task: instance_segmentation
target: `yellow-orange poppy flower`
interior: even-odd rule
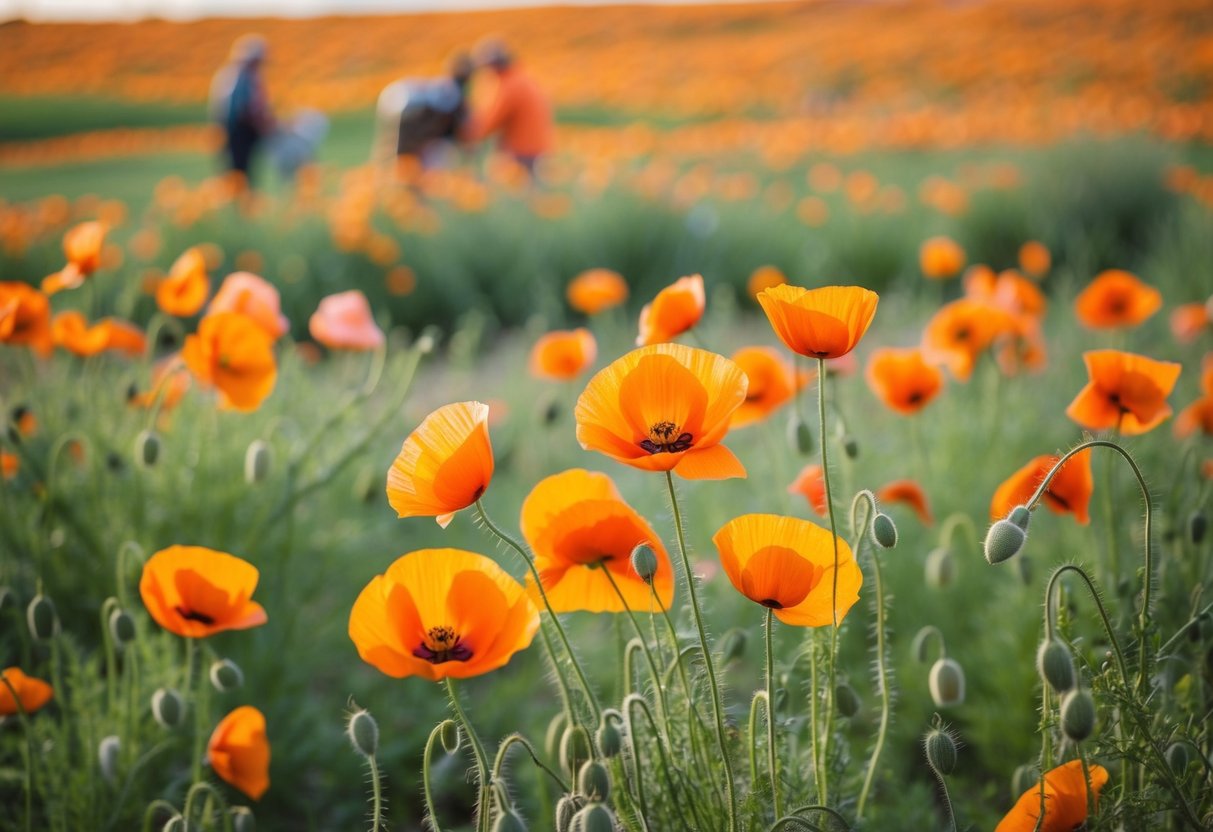
[[[1181,372],[1181,364],[1153,360],[1139,355],[1115,350],[1086,351],[1083,356],[1090,380],[1066,409],[1066,414],[1081,426],[1091,430],[1117,428],[1124,435],[1135,435],[1147,432],[1169,417],[1173,411],[1166,401]]]
[[[926,357],[930,360],[945,364],[956,379],[966,381],[971,377],[977,358],[1000,337],[1016,334],[1020,327],[1014,316],[994,304],[962,298],[943,306],[928,323],[924,333],[923,346]]]
[[[995,285],[994,302],[1013,315],[1041,318],[1047,310],[1047,300],[1038,285],[1025,277],[1017,271],[1008,269],[998,274]]]
[[[175,354],[157,361],[152,369],[150,389],[141,393],[134,389],[127,402],[133,406],[145,408],[156,406],[157,401],[162,412],[169,412],[178,404],[190,387],[190,375],[179,355]]]
[[[597,268],[584,271],[575,277],[568,285],[566,292],[567,299],[571,307],[587,315],[594,315],[619,305],[626,301],[629,295],[628,284],[619,273],[606,268]]]
[[[651,581],[663,608],[671,607],[675,581],[669,558],[660,538],[642,517],[623,500],[611,479],[604,474],[576,468],[542,479],[524,500],[521,512],[521,529],[535,556],[535,565],[553,611],[624,612],[620,594],[631,610],[657,611],[649,585],[632,570],[630,556],[637,544],[647,544],[657,556],[658,568]],[[604,571],[608,571],[620,593],[615,592]],[[528,588],[534,580],[528,575]]]
[[[882,348],[873,352],[867,366],[866,376],[869,387],[884,404],[895,412],[908,415],[918,412],[933,400],[943,387],[943,374],[939,369],[926,361],[921,349],[913,348],[904,349]]]
[[[825,517],[828,511],[822,465],[817,464],[809,464],[804,467],[793,482],[787,489],[788,493],[797,494],[803,496],[812,510],[821,517]]]
[[[729,428],[739,428],[765,420],[777,410],[795,397],[796,393],[811,376],[806,373],[802,379],[777,350],[769,347],[754,346],[741,348],[730,357],[744,373],[748,380],[745,399],[733,414]]]
[[[1200,431],[1207,435],[1213,435],[1213,353],[1209,353],[1204,356],[1201,380],[1202,396],[1190,405],[1182,410],[1177,417],[1174,430],[1177,437],[1184,438]]]
[[[862,287],[848,286],[832,286],[810,289],[783,284],[763,291],[757,298],[777,335],[789,349],[798,354],[814,358],[834,359],[847,354],[856,346],[866,332],[875,314],[879,298],[876,293]]]
[[[1210,319],[1208,307],[1205,303],[1190,303],[1175,307],[1170,316],[1170,326],[1173,336],[1178,342],[1186,344],[1195,341],[1210,324]]]
[[[924,525],[929,526],[934,525],[934,519],[927,496],[923,488],[915,481],[911,479],[900,479],[888,483],[875,491],[875,496],[880,503],[891,504],[901,504],[910,507]]]
[[[759,267],[752,272],[747,281],[747,291],[750,296],[756,299],[758,294],[771,287],[788,283],[786,277],[782,271],[776,267],[769,265]]]
[[[0,449],[0,477],[6,480],[10,480],[15,478],[20,469],[20,457],[16,454]]]
[[[488,431],[489,405],[474,401],[449,404],[429,414],[405,440],[388,473],[387,492],[388,502],[400,517],[433,516],[444,529],[449,524],[455,513],[475,503],[487,489],[494,471],[494,460]]]
[[[992,268],[985,264],[978,263],[970,266],[965,272],[962,278],[963,291],[965,296],[974,300],[985,301],[992,301],[995,294],[997,282],[997,275]]]
[[[281,312],[280,296],[277,289],[266,280],[250,272],[235,272],[226,277],[207,308],[207,317],[227,312],[240,313],[249,317],[274,341],[289,329],[289,322]]]
[[[238,313],[207,314],[200,323],[197,333],[186,337],[181,356],[195,377],[219,390],[223,406],[242,411],[255,411],[275,387],[277,371],[271,338],[248,316]]]
[[[1021,246],[1018,252],[1018,260],[1020,268],[1026,273],[1038,279],[1042,278],[1051,269],[1051,255],[1047,247],[1037,241],[1028,241]]]
[[[927,279],[940,280],[956,277],[964,266],[966,261],[966,256],[962,247],[948,236],[937,236],[928,239],[921,244],[919,251],[919,262],[922,273]]]
[[[30,715],[40,709],[53,698],[53,686],[42,680],[28,676],[18,667],[13,666],[0,671],[0,676],[9,684],[0,683],[0,716],[11,716],[23,711]]]
[[[178,317],[188,317],[197,313],[206,302],[210,286],[205,259],[200,249],[193,247],[185,251],[173,264],[167,277],[158,283],[155,296],[158,307],[166,314]]]
[[[1038,784],[1023,793],[1009,813],[1000,822],[994,832],[1069,832],[1085,827],[1088,814],[1088,786],[1080,760],[1073,760],[1050,770],[1044,777],[1044,817],[1040,818],[1041,806],[1041,790]],[[1109,777],[1107,770],[1098,764],[1091,764],[1089,768],[1090,786],[1097,804],[1099,794]]]
[[[719,552],[721,565],[735,588],[749,599],[770,609],[779,620],[789,625],[815,627],[841,622],[857,599],[862,582],[862,574],[847,543],[839,537],[837,570],[835,574],[834,539],[830,532],[807,520],[767,514],[747,514],[732,520],[714,534],[713,541]]]
[[[23,346],[27,346],[39,354],[45,356],[50,354],[54,345],[51,326],[50,304],[46,295],[24,282],[0,282],[0,343]]]
[[[454,549],[425,549],[403,555],[365,587],[353,605],[349,621],[349,634],[363,660],[392,677],[418,676],[431,680],[473,677],[504,666],[517,651],[527,648],[540,624],[538,612],[523,586],[490,559],[475,553]]]
[[[42,283],[42,289],[48,296],[63,290],[76,288],[83,284],[84,280],[100,267],[107,228],[102,222],[90,221],[75,226],[66,233],[63,240],[63,248],[68,262],[64,269],[45,278]]]
[[[722,479],[745,476],[745,469],[733,453],[720,443],[727,433],[732,415],[745,399],[748,380],[736,363],[714,353],[677,344],[659,344],[634,350],[597,373],[580,396],[575,409],[576,435],[583,448],[600,452],[624,464],[650,471],[674,471],[687,479]]]
[[[351,290],[324,297],[309,320],[309,331],[314,339],[330,349],[339,350],[366,351],[377,349],[384,343],[385,337],[383,332],[375,322],[370,305],[365,295],[360,290]]]
[[[247,705],[236,708],[221,720],[210,737],[207,748],[207,756],[211,766],[217,776],[252,799],[257,801],[270,787],[269,769],[271,757],[264,716],[257,708]]]
[[[1090,449],[1080,452],[1069,459],[1052,479],[1042,498],[1044,504],[1058,514],[1071,513],[1079,524],[1089,524],[1089,508],[1094,486],[1090,458]],[[1061,457],[1054,455],[1042,455],[1036,457],[1006,479],[995,491],[990,508],[991,520],[1003,519],[1017,506],[1025,504]]]
[[[1154,314],[1161,308],[1163,300],[1160,290],[1145,283],[1132,274],[1123,270],[1111,269],[1101,273],[1076,297],[1075,310],[1079,321],[1088,328],[1100,329],[1138,326]]]
[[[596,339],[588,329],[579,328],[571,331],[557,331],[548,333],[539,338],[532,348],[529,358],[529,368],[532,375],[539,378],[564,381],[574,379],[592,365],[597,355]]]
[[[70,309],[55,316],[52,323],[52,336],[55,344],[81,357],[91,357],[106,351],[118,351],[133,357],[143,354],[146,347],[146,340],[142,332],[132,324],[112,318],[105,318],[90,327],[82,313]]]
[[[995,355],[999,366],[1004,375],[1013,376],[1023,371],[1040,372],[1047,366],[1048,360],[1047,348],[1039,320],[1022,316],[1019,320],[1019,330],[1011,336],[1002,340],[997,349]]]
[[[259,581],[259,571],[250,563],[232,555],[204,547],[175,545],[155,553],[144,565],[139,587],[140,594],[151,617],[163,628],[181,637],[202,638],[224,631],[246,629],[264,624],[268,618],[262,606],[250,599]]]
[[[706,302],[703,278],[697,274],[680,278],[673,284],[661,290],[650,304],[645,305],[640,313],[639,334],[636,340],[637,347],[666,342],[691,329],[698,323],[704,313]]]

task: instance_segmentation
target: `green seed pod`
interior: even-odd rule
[[[604,758],[611,758],[619,754],[622,749],[622,735],[612,720],[605,714],[596,732],[595,740],[598,750]]]
[[[1096,720],[1096,707],[1090,692],[1076,688],[1065,694],[1061,702],[1061,721],[1063,733],[1072,741],[1079,742],[1086,740],[1093,732]]]
[[[850,718],[855,716],[859,711],[862,704],[858,695],[850,685],[844,682],[837,685],[835,689],[835,700],[839,714],[845,718]]]
[[[608,800],[610,792],[610,776],[605,766],[598,762],[591,760],[582,765],[578,775],[578,791],[591,801],[604,802]]]
[[[545,734],[544,746],[546,754],[549,758],[557,758],[559,754],[560,744],[566,724],[566,718],[564,712],[558,712],[550,721]]]
[[[1025,505],[1021,505],[1015,507],[1008,515],[1006,519],[1026,533],[1027,533],[1031,518],[1031,512]]]
[[[574,817],[585,804],[579,796],[571,794],[566,794],[560,798],[555,807],[555,826],[556,832],[570,832]]]
[[[890,517],[883,513],[878,513],[874,518],[871,529],[873,541],[886,550],[895,547],[898,539],[898,534],[895,525]]]
[[[1013,774],[1011,788],[1012,794],[1021,794],[1033,786],[1037,781],[1037,775],[1035,766],[1024,764],[1017,767]]]
[[[255,832],[256,825],[253,813],[248,807],[244,806],[233,807],[230,811],[233,832]]]
[[[136,639],[136,629],[134,621],[131,615],[121,608],[114,608],[111,612],[107,622],[110,636],[113,642],[119,647],[123,647]]]
[[[808,424],[801,420],[798,414],[793,413],[789,418],[787,431],[788,441],[791,448],[803,456],[808,456],[813,451],[813,437]]]
[[[652,547],[645,543],[641,543],[632,550],[631,557],[631,565],[634,572],[644,581],[650,581],[658,570],[658,562],[657,557]]]
[[[1190,515],[1188,525],[1189,538],[1192,543],[1198,545],[1204,541],[1208,528],[1208,521],[1207,517],[1203,511],[1198,509]]]
[[[228,692],[242,687],[244,680],[243,674],[238,665],[229,659],[223,659],[214,662],[210,667],[209,676],[212,685],[219,692]]]
[[[957,748],[953,737],[946,731],[936,728],[927,733],[924,739],[924,748],[927,760],[933,768],[942,774],[950,774],[954,770],[957,760]]]
[[[935,662],[930,671],[928,680],[930,693],[936,706],[940,708],[963,704],[965,695],[965,679],[963,669],[959,663],[949,658],[940,658]]]
[[[1185,743],[1176,742],[1171,744],[1166,750],[1165,757],[1168,765],[1174,774],[1182,776],[1185,772],[1192,760],[1191,752],[1189,746]]]
[[[591,803],[576,814],[571,825],[571,832],[615,832],[616,828],[614,816],[606,806],[600,803]]]
[[[571,772],[577,772],[584,763],[592,758],[592,752],[589,734],[583,726],[573,725],[566,728],[563,734],[560,745],[560,759],[564,767]]]
[[[1026,533],[1022,528],[1009,520],[1004,519],[995,522],[988,531],[984,546],[984,553],[988,562],[993,565],[1001,563],[1012,557],[1021,550],[1026,540]]]
[[[461,746],[461,733],[457,724],[453,721],[448,719],[440,723],[439,739],[446,754],[451,755],[455,754]]]
[[[244,468],[245,479],[248,484],[256,484],[265,480],[269,473],[271,462],[271,452],[267,443],[260,438],[250,443],[246,452]]]
[[[1075,684],[1075,672],[1072,654],[1067,646],[1059,640],[1054,638],[1041,643],[1037,653],[1037,669],[1043,680],[1059,693],[1063,693],[1072,689]]]
[[[120,753],[120,741],[117,735],[109,735],[101,740],[98,747],[98,762],[103,777],[111,786],[117,782],[117,770]]]
[[[500,813],[499,812],[492,828],[493,832],[527,832],[527,827],[515,810],[511,809]]]
[[[137,435],[135,443],[135,460],[144,467],[154,467],[159,458],[161,449],[161,439],[156,432],[149,430],[143,430]]]
[[[725,633],[720,642],[720,650],[723,662],[728,663],[732,661],[741,659],[745,655],[747,644],[747,635],[743,630],[733,629]]]
[[[153,695],[151,701],[152,712],[155,719],[161,726],[169,730],[175,730],[183,723],[185,715],[185,706],[181,696],[178,692],[170,688],[160,688]]]
[[[55,606],[49,597],[39,593],[31,601],[27,608],[27,622],[31,636],[36,641],[48,641],[58,634],[60,628],[60,624]]]
[[[925,562],[925,576],[926,582],[931,588],[941,589],[949,586],[955,581],[955,558],[953,552],[948,547],[938,547],[929,553]]]
[[[347,725],[347,735],[355,751],[367,758],[374,757],[377,752],[379,737],[379,730],[376,722],[367,710],[360,709],[353,712],[349,717]]]

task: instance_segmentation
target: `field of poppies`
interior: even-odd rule
[[[256,22],[271,41],[279,102],[324,107],[333,122],[316,164],[248,195],[214,172],[215,137],[200,112],[210,74],[246,21],[0,27],[0,233],[0,830],[696,831],[1213,829],[1213,575],[1209,526],[1213,450],[1213,18],[1200,3],[1013,2],[959,7],[917,3],[582,9]],[[492,30],[506,34],[553,92],[560,145],[537,179],[487,152],[467,153],[451,168],[383,173],[367,164],[374,94],[397,73],[434,71],[452,47]]]

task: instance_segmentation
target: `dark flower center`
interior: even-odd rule
[[[783,604],[774,599],[765,599],[759,602],[761,605],[773,609],[783,609]]]
[[[472,658],[473,652],[469,647],[461,642],[461,637],[450,627],[440,625],[429,629],[423,641],[413,652],[414,656],[436,664],[451,661],[467,661]]]
[[[190,621],[196,621],[208,626],[215,624],[215,619],[207,614],[193,610],[188,609],[179,605],[173,609],[184,619]]]
[[[668,421],[661,421],[649,427],[648,437],[637,444],[651,455],[663,452],[676,453],[688,450],[693,445],[693,438],[691,433],[681,432],[680,426]]]

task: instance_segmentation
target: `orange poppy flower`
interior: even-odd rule
[[[595,338],[588,329],[579,328],[571,331],[556,331],[545,334],[533,345],[529,359],[529,370],[535,377],[554,380],[571,380],[586,370],[595,361],[597,354],[597,346]]]
[[[1019,331],[1007,338],[1003,339],[995,354],[1000,369],[1006,376],[1014,376],[1022,371],[1039,372],[1046,368],[1048,360],[1047,348],[1039,320],[1024,317],[1019,320]]]
[[[158,400],[162,412],[168,412],[176,406],[190,387],[190,374],[177,354],[166,357],[157,362],[152,368],[150,389],[144,392],[135,392],[127,401],[133,406],[147,408],[155,406]]]
[[[1035,785],[1023,793],[1009,813],[1000,822],[994,832],[1067,832],[1084,827],[1088,814],[1087,783],[1080,760],[1072,760],[1050,770],[1044,777],[1044,818],[1040,818],[1041,794],[1039,785]],[[1097,763],[1089,766],[1090,787],[1097,801],[1099,793],[1109,778],[1108,771]]]
[[[782,271],[774,266],[766,265],[759,267],[752,272],[747,282],[747,290],[749,295],[756,299],[758,294],[771,287],[788,283],[786,277]]]
[[[669,341],[695,326],[703,315],[706,303],[703,279],[700,274],[683,277],[659,292],[652,302],[644,306],[640,314],[639,334],[636,340],[637,346],[645,346]]]
[[[227,276],[208,306],[206,317],[228,312],[242,313],[250,318],[273,340],[286,333],[290,324],[280,310],[280,296],[277,289],[266,280],[250,272],[236,272]]]
[[[819,516],[823,517],[827,516],[827,505],[822,465],[816,464],[810,464],[805,466],[791,485],[787,489],[788,493],[798,494],[804,497],[810,506]]]
[[[16,454],[0,450],[0,475],[6,480],[11,480],[16,476],[20,469],[20,457]]]
[[[626,301],[629,295],[628,284],[619,273],[606,268],[595,268],[580,273],[569,284],[566,291],[566,296],[570,306],[586,315],[594,315],[619,305]]]
[[[0,716],[11,716],[23,711],[30,715],[40,709],[53,698],[53,686],[42,680],[28,676],[19,668],[14,666],[0,671],[0,676],[9,683],[0,682]]]
[[[1020,268],[1026,273],[1038,279],[1044,276],[1051,267],[1051,255],[1047,247],[1036,241],[1028,241],[1021,246],[1018,252],[1018,260]]]
[[[1035,318],[1043,316],[1047,308],[1047,301],[1041,289],[1033,282],[1014,270],[1003,270],[996,279],[993,301],[1007,311],[1015,315],[1024,315]]]
[[[387,494],[389,503],[398,513],[398,517],[433,516],[444,529],[449,524],[455,513],[475,503],[487,489],[494,471],[494,461],[488,430],[489,406],[475,401],[449,404],[429,414],[405,440],[388,473]]]
[[[908,415],[918,412],[933,400],[943,387],[943,375],[940,370],[926,361],[921,349],[913,348],[904,349],[882,348],[874,351],[868,362],[866,376],[869,387],[884,404],[895,412]]]
[[[925,526],[930,526],[934,524],[934,519],[926,493],[918,483],[911,479],[900,479],[888,483],[876,490],[875,495],[878,501],[889,504],[899,503],[910,507]]]
[[[735,363],[711,352],[676,344],[659,344],[634,350],[597,373],[580,396],[575,409],[576,435],[583,448],[600,452],[620,462],[648,471],[674,471],[687,479],[722,479],[745,476],[745,469],[731,451],[719,444],[727,433],[732,415],[746,397],[747,377]]]
[[[1001,336],[1013,334],[1020,328],[1014,317],[1004,310],[990,303],[962,298],[943,306],[928,323],[924,333],[923,346],[926,358],[945,364],[956,379],[966,381],[971,377],[977,358]]]
[[[879,298],[876,293],[861,287],[847,286],[831,286],[814,289],[807,289],[784,284],[765,290],[757,298],[776,333],[786,346],[794,352],[808,357],[834,359],[847,354],[856,346],[867,330],[875,314]]]
[[[265,716],[257,708],[247,705],[236,708],[221,720],[210,737],[207,748],[207,756],[211,766],[217,776],[252,799],[257,801],[270,787],[269,769],[272,754],[267,737]]]
[[[797,392],[813,375],[806,372],[801,378],[778,351],[771,347],[743,347],[730,357],[745,374],[748,380],[745,399],[733,414],[730,424],[731,429],[747,426],[764,420],[785,404],[793,399]]]
[[[662,606],[668,609],[673,602],[674,578],[669,558],[660,538],[642,517],[623,500],[611,479],[604,474],[576,468],[542,479],[524,500],[521,513],[521,531],[531,548],[544,590],[554,611],[624,612],[621,594],[629,609],[655,611],[650,586],[631,569],[630,555],[637,544],[646,544],[653,549],[659,563],[652,582]],[[608,570],[620,593],[615,592],[602,570]],[[533,579],[528,575],[528,587],[533,591]]]
[[[1163,301],[1159,290],[1143,282],[1129,272],[1114,269],[1101,272],[1076,298],[1075,307],[1077,318],[1085,326],[1096,329],[1138,326],[1160,309]]]
[[[1213,353],[1209,353],[1204,357],[1201,381],[1202,396],[1193,403],[1180,412],[1176,420],[1175,433],[1177,437],[1184,438],[1200,430],[1207,435],[1213,435]]]
[[[47,296],[24,282],[0,282],[0,343],[28,346],[42,356],[49,355],[53,349],[53,339],[51,325],[50,305]]]
[[[830,625],[843,619],[857,599],[862,582],[862,574],[846,541],[838,538],[837,589],[835,596],[834,539],[830,532],[807,520],[766,514],[749,514],[731,520],[714,535],[713,542],[719,551],[721,565],[735,588],[749,599],[770,609],[779,620],[789,625],[815,627]]]
[[[1089,382],[1067,408],[1066,414],[1080,425],[1091,430],[1117,428],[1123,435],[1137,435],[1151,430],[1167,418],[1173,411],[1166,401],[1181,372],[1181,364],[1156,361],[1139,355],[1115,350],[1086,351],[1083,356],[1089,376]]]
[[[111,318],[102,319],[92,326],[88,325],[84,315],[78,311],[70,310],[56,315],[52,323],[52,335],[54,343],[81,357],[91,357],[106,351],[119,351],[133,357],[143,354],[146,348],[146,340],[141,330],[129,323]]]
[[[963,291],[965,296],[974,300],[992,301],[996,292],[997,280],[997,274],[987,265],[978,263],[971,266],[966,270],[962,278]]]
[[[48,296],[63,290],[76,288],[83,284],[84,280],[100,267],[105,237],[108,229],[103,223],[95,221],[78,224],[64,235],[63,246],[68,262],[64,269],[45,278],[42,283],[42,289]]]
[[[1190,343],[1196,340],[1209,325],[1210,321],[1208,310],[1205,303],[1189,303],[1176,307],[1172,312],[1170,318],[1170,327],[1175,340],[1181,343]]]
[[[1089,506],[1094,487],[1089,448],[1071,457],[1052,479],[1042,498],[1043,502],[1053,511],[1060,514],[1071,513],[1079,524],[1085,525],[1089,524]],[[1004,518],[1017,506],[1025,504],[1029,500],[1045,477],[1061,457],[1054,455],[1043,455],[1036,457],[1009,477],[997,488],[991,501],[990,514],[992,521]]]
[[[155,296],[158,307],[166,314],[179,317],[188,317],[197,313],[204,306],[210,288],[205,259],[200,249],[194,247],[187,250],[175,260],[171,268],[168,277],[158,283]]]
[[[199,380],[212,385],[220,391],[222,406],[243,411],[255,411],[275,387],[277,372],[271,338],[248,316],[233,311],[205,316],[199,324],[198,333],[186,337],[181,355],[189,369]]]
[[[385,337],[383,332],[375,322],[370,305],[365,295],[360,290],[350,290],[323,298],[309,320],[309,332],[316,341],[331,349],[342,350],[367,351],[377,349],[384,343]]]
[[[947,236],[937,236],[928,239],[921,244],[919,252],[919,260],[921,271],[926,278],[937,280],[952,278],[958,275],[967,260],[963,247]]]
[[[247,629],[267,623],[267,615],[262,606],[250,599],[259,580],[259,571],[251,564],[233,555],[199,546],[174,545],[155,553],[144,565],[139,587],[140,594],[151,617],[164,629],[185,638],[203,638],[222,631]]]
[[[387,675],[398,678],[418,676],[431,680],[473,677],[504,666],[517,651],[527,648],[540,624],[538,612],[523,586],[486,556],[450,548],[418,550],[402,556],[366,586],[353,605],[349,621],[349,634],[361,658]]]

